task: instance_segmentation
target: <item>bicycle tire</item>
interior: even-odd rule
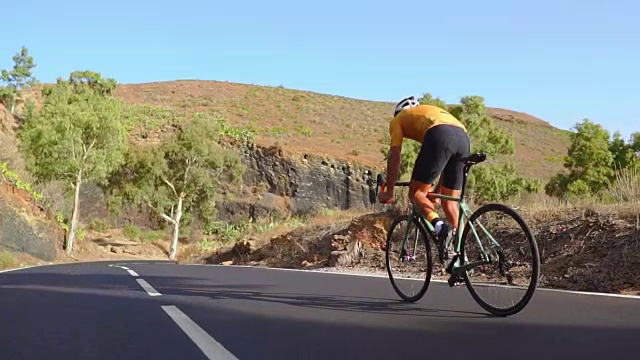
[[[537,243],[530,229],[522,217],[513,209],[503,204],[497,203],[490,203],[482,206],[471,215],[468,222],[472,223],[479,217],[489,212],[499,212],[515,220],[525,234],[530,248],[533,261],[532,270],[531,282],[527,289],[523,298],[519,302],[508,308],[498,308],[489,304],[482,299],[474,287],[466,271],[462,275],[465,282],[466,286],[472,297],[483,309],[494,315],[506,317],[513,315],[523,310],[532,298],[539,282],[540,272],[540,257]],[[467,225],[464,229],[461,240],[461,254],[460,258],[465,259],[465,246],[471,227]],[[460,261],[464,264],[464,260]]]
[[[386,246],[385,250],[386,266],[389,279],[393,288],[400,298],[406,302],[415,302],[422,298],[426,292],[430,284],[433,265],[428,232],[418,220],[414,218],[412,222],[417,228],[421,236],[426,252],[425,277],[423,285],[415,295],[410,296],[401,291],[392,273],[390,259],[391,252],[392,236],[396,227],[403,221],[408,221],[409,217],[408,215],[401,215],[393,221],[389,228],[387,236]]]

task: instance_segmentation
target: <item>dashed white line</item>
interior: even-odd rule
[[[127,269],[129,270],[127,270],[129,274],[130,274],[134,277],[138,277],[139,275],[133,270]]]
[[[156,290],[148,283],[143,279],[136,279],[136,280],[143,289],[151,296],[160,296],[161,294]]]
[[[162,308],[168,315],[186,334],[210,360],[237,360],[239,359],[227,350],[196,323],[174,305],[169,305],[167,306],[162,306]]]

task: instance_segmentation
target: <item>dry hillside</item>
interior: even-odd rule
[[[387,126],[394,103],[376,102],[282,88],[213,81],[197,81],[193,80],[119,85],[116,95],[130,103],[164,106],[192,111],[216,111],[228,117],[233,124],[251,125],[260,131],[257,144],[269,145],[279,142],[286,150],[330,155],[359,162],[365,165],[377,167],[383,165],[380,149],[387,134]],[[506,129],[515,139],[515,163],[522,174],[545,180],[552,174],[562,169],[561,157],[565,155],[569,143],[568,132],[552,127],[549,123],[530,115],[506,109],[489,108],[488,113],[496,120],[496,124]]]
[[[360,163],[367,166],[380,167],[384,165],[380,150],[386,143],[388,124],[394,103],[354,99],[345,97],[284,88],[214,81],[188,80],[119,85],[115,94],[129,104],[145,104],[183,110],[188,112],[203,111],[216,112],[227,117],[232,124],[252,125],[258,132],[256,143],[267,146],[279,143],[285,151],[301,152],[331,156]],[[555,172],[562,170],[562,159],[569,145],[569,132],[555,128],[545,121],[528,114],[511,110],[488,107],[488,114],[495,120],[495,124],[503,128],[515,139],[515,164],[521,174],[546,181]],[[31,92],[38,103],[40,99],[38,85]]]

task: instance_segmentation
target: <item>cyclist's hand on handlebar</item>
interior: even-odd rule
[[[441,205],[441,199],[436,197],[428,197],[431,202],[435,204]],[[441,194],[438,192],[434,192],[434,194]]]
[[[378,200],[382,203],[388,204],[393,202],[393,192],[389,192],[385,190],[385,191],[380,192],[378,195]]]
[[[378,199],[381,203],[388,204],[393,203],[393,194],[391,193],[386,192],[382,192],[378,194]]]

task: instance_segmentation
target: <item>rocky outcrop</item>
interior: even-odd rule
[[[290,199],[292,214],[299,215],[310,213],[320,208],[345,209],[356,209],[369,207],[375,196],[375,177],[372,170],[356,164],[325,157],[324,158],[307,154],[292,154],[286,157],[281,150],[275,147],[266,148],[250,145],[241,149],[244,161],[248,168],[244,177],[245,183],[250,186],[264,186],[269,193]]]

